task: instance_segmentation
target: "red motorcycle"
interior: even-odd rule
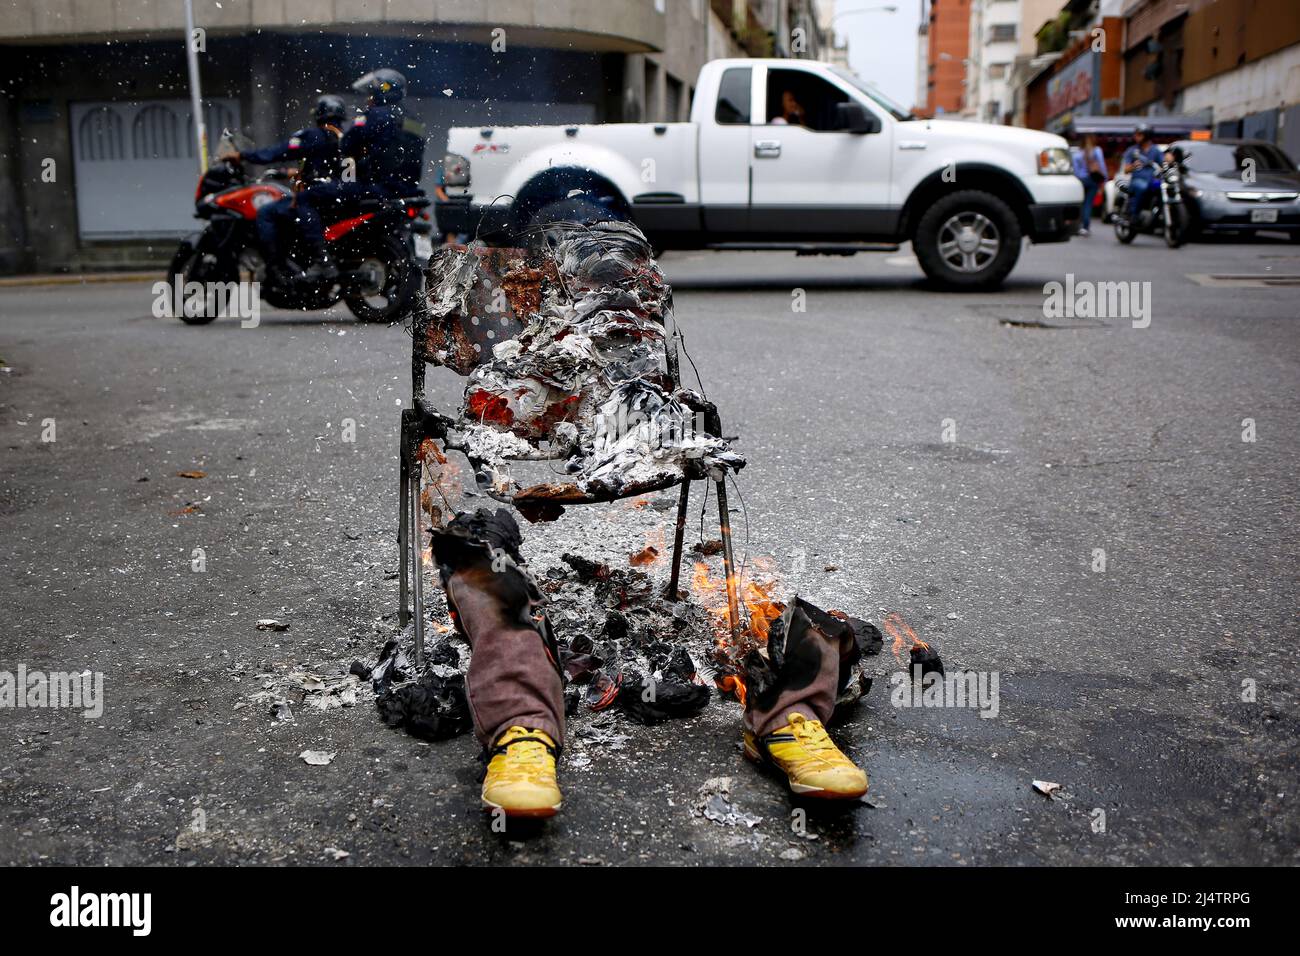
[[[293,194],[293,176],[284,170],[270,169],[251,181],[239,162],[219,159],[201,176],[195,195],[196,217],[208,221],[205,229],[183,240],[172,261],[168,281],[210,285],[252,281],[259,283],[261,298],[274,307],[304,310],[326,309],[340,301],[362,322],[394,322],[404,317],[415,304],[421,286],[424,267],[433,251],[432,226],[426,210],[432,200],[422,196],[385,200],[363,200],[349,217],[329,224],[324,232],[329,256],[339,265],[336,278],[310,281],[302,268],[310,257],[296,233],[287,243],[285,268],[269,270],[257,239],[255,221],[259,208]],[[216,307],[181,311],[180,318],[188,324],[206,324],[221,314]],[[226,133],[221,144],[238,145],[234,136]]]

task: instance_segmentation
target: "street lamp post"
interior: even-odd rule
[[[896,12],[898,8],[896,5],[885,5],[845,11],[835,14],[831,19],[829,25],[833,34],[834,29],[834,24],[839,20],[845,17],[873,13],[881,13],[892,14]]]
[[[203,113],[198,59],[196,46],[194,40],[194,23],[192,0],[184,0],[186,19],[186,33],[185,40],[186,46],[193,121],[201,175],[206,171],[208,164],[207,133],[205,119]]]

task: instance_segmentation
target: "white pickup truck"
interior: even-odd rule
[[[632,219],[659,249],[792,249],[800,252],[840,254],[894,249],[909,240],[926,275],[946,288],[983,289],[1000,284],[1016,263],[1024,237],[1036,242],[1066,241],[1075,229],[1083,194],[1063,138],[1017,127],[912,118],[850,72],[816,61],[792,59],[721,59],[702,66],[688,122],[450,129],[443,173],[447,199],[436,206],[441,229],[475,236],[494,244],[515,244],[526,230],[564,220]]]

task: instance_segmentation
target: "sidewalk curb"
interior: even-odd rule
[[[102,273],[55,275],[39,275],[0,277],[0,288],[9,288],[30,286],[79,285],[134,282],[165,279],[159,272],[124,272],[122,273]]]

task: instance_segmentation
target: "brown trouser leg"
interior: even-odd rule
[[[468,698],[478,740],[490,747],[508,727],[516,725],[545,732],[559,745],[563,745],[564,716],[563,689],[558,667],[540,631],[525,620],[528,615],[542,612],[527,602],[521,607],[502,600],[499,589],[500,573],[482,565],[457,570],[446,583],[447,596],[473,651],[466,682]]]
[[[766,687],[750,689],[744,717],[745,726],[757,736],[764,736],[789,723],[790,713],[797,712],[826,724],[832,717],[844,669],[857,658],[857,649],[850,628],[825,613],[801,602],[786,618],[784,639],[780,648],[781,659],[773,680]]]

